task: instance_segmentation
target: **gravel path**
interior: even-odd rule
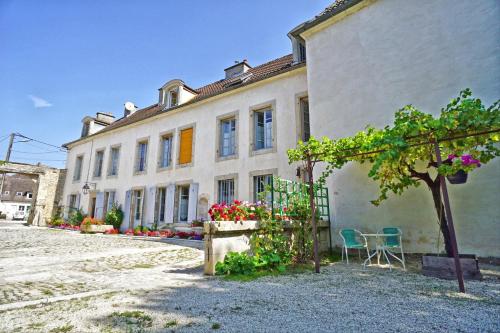
[[[83,235],[76,233],[21,226],[0,221],[0,332],[235,332],[355,332],[364,331],[403,332],[500,332],[500,282],[497,268],[493,267],[483,282],[466,282],[467,294],[458,294],[455,282],[428,278],[415,273],[372,268],[364,270],[357,264],[346,265],[340,263],[322,268],[322,274],[311,273],[263,278],[247,283],[231,282],[216,278],[203,277],[201,268],[203,253],[196,249],[168,244],[108,236]],[[15,305],[20,308],[4,310]]]

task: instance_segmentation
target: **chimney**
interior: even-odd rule
[[[240,75],[245,73],[246,72],[251,68],[252,68],[248,63],[246,59],[242,60],[244,61],[238,62],[240,61],[235,61],[235,64],[225,69],[225,79],[229,79]]]
[[[96,119],[99,121],[109,125],[115,121],[115,118],[113,114],[111,113],[97,112],[96,115]]]

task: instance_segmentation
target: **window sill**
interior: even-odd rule
[[[169,166],[165,167],[157,167],[157,171],[158,173],[172,170],[173,168],[171,163]]]
[[[222,156],[216,156],[216,162],[226,161],[227,160],[238,159],[239,157],[237,153],[236,153],[232,155]]]
[[[107,175],[106,179],[107,178],[108,179],[114,179],[118,178],[118,174],[114,175]]]
[[[135,176],[145,175],[148,173],[145,171],[136,171],[132,174]]]
[[[272,148],[267,148],[255,150],[251,150],[250,152],[250,156],[262,155],[265,154],[276,153],[276,147],[270,147]]]
[[[195,164],[192,162],[188,163],[180,164],[177,164],[177,168],[184,168],[191,167]]]

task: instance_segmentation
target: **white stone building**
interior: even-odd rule
[[[78,207],[100,218],[113,200],[121,204],[126,214],[123,229],[140,224],[187,222],[205,216],[210,203],[232,199],[253,200],[257,188],[272,174],[294,180],[296,167],[288,165],[286,150],[295,146],[297,140],[308,135],[338,137],[354,134],[369,124],[380,126],[390,123],[396,110],[410,102],[425,111],[436,112],[462,89],[468,87],[487,104],[500,96],[500,24],[500,2],[492,0],[478,2],[448,0],[438,1],[339,0],[315,18],[300,25],[289,33],[294,54],[252,68],[245,60],[228,68],[223,79],[194,90],[181,80],[171,80],[159,89],[159,100],[149,107],[139,110],[131,103],[127,103],[125,116],[100,129],[66,145],[69,150],[67,163],[68,173],[64,191],[66,206]],[[409,252],[435,251],[439,232],[430,196],[423,187],[409,191],[400,197],[391,198],[380,207],[374,207],[368,202],[377,196],[377,185],[367,178],[367,167],[349,165],[329,179],[331,213],[333,239],[338,243],[338,227],[351,226],[370,232],[387,225],[402,226]],[[500,184],[500,163],[496,160],[472,175],[468,184],[450,190],[461,250],[485,256],[499,256],[500,229],[498,225],[500,213],[495,194]],[[82,195],[82,186],[88,182],[91,188],[90,194]]]
[[[252,68],[245,60],[226,69],[224,79],[197,89],[190,88],[182,80],[171,80],[161,87],[158,103],[139,111],[131,104],[127,104],[126,115],[102,129],[65,145],[69,148],[67,167],[69,171],[64,192],[67,207],[78,207],[100,219],[113,201],[120,203],[126,214],[123,229],[140,225],[189,222],[198,218],[207,218],[208,206],[214,202],[229,201],[233,199],[253,200],[256,187],[261,189],[269,174],[295,178],[295,170],[287,164],[286,150],[295,146],[301,128],[299,112],[307,109],[306,69],[304,63],[294,63],[291,54]],[[88,182],[91,189],[88,195],[82,195],[82,188]]]

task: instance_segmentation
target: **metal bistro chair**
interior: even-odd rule
[[[391,269],[393,268],[388,259],[387,254],[399,261],[402,265],[404,270],[406,270],[405,263],[405,259],[403,250],[402,239],[402,232],[400,228],[396,227],[386,227],[382,229],[381,234],[391,235],[389,236],[384,236],[382,241],[381,248],[388,262]],[[401,258],[395,255],[392,251],[399,248]]]
[[[348,249],[357,249],[359,258],[361,259],[361,255],[360,253],[361,249],[366,249],[368,255],[369,257],[369,252],[367,240],[365,236],[363,236],[361,232],[355,229],[345,229],[341,229],[339,233],[343,240],[342,255],[342,262],[344,258],[344,252],[345,250],[346,260],[349,264],[348,257]],[[370,260],[369,260],[371,265],[371,258]]]

